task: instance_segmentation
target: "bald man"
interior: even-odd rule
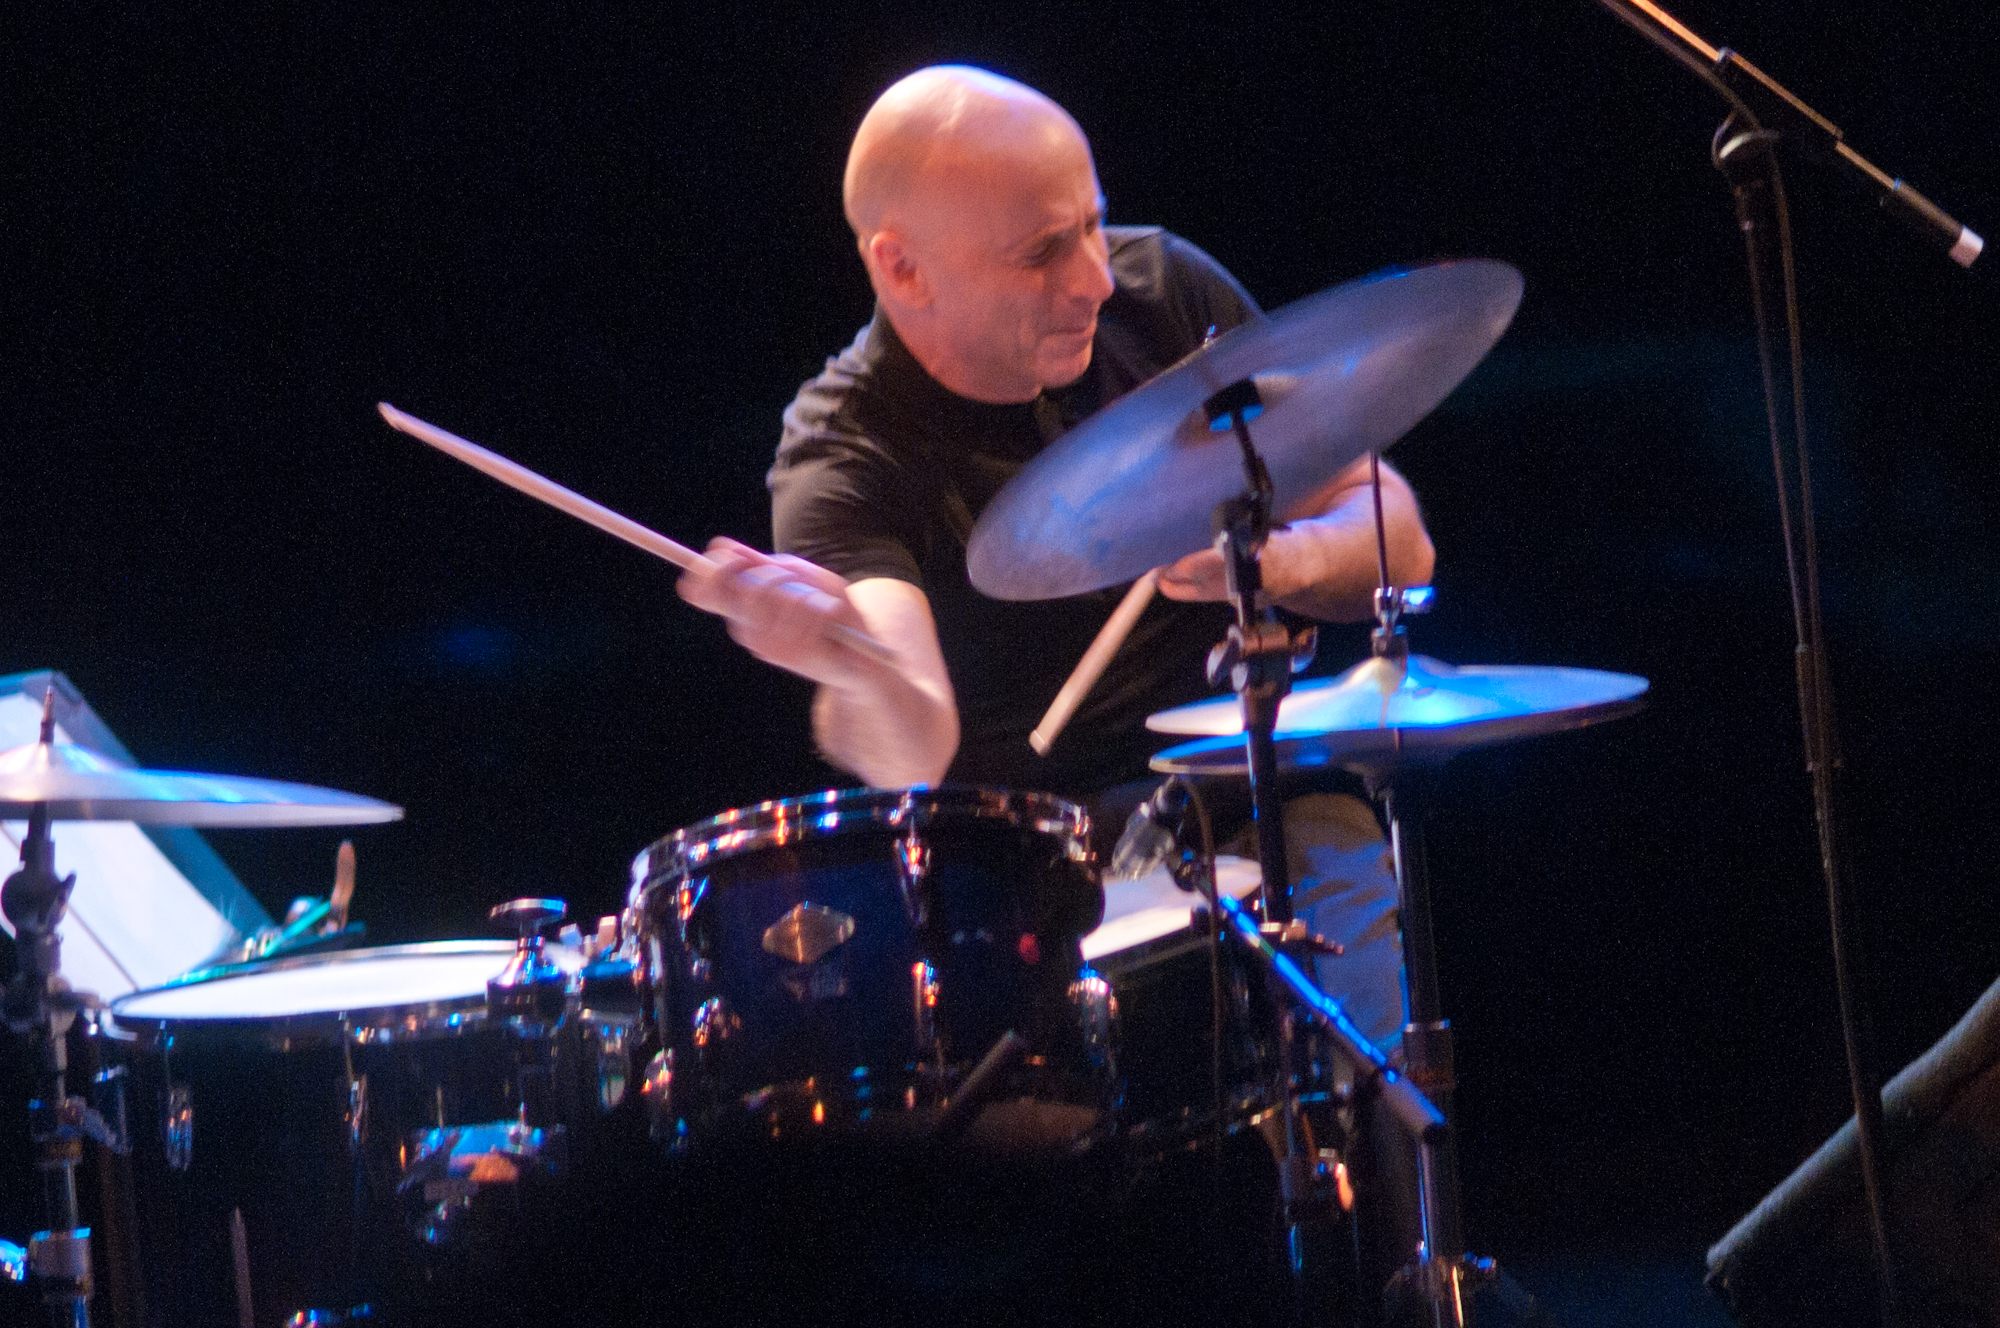
[[[767,556],[730,539],[709,545],[714,568],[687,574],[680,590],[690,602],[726,617],[732,636],[758,657],[817,682],[812,731],[826,758],[876,787],[952,781],[1051,791],[1091,804],[1102,850],[1152,783],[1146,762],[1161,742],[1142,727],[1148,713],[1207,696],[1205,656],[1230,623],[1220,555],[1203,549],[1163,570],[1161,590],[1046,759],[1033,754],[1027,737],[1126,587],[1047,602],[1009,603],[981,596],[967,579],[964,547],[978,513],[1010,478],[1064,431],[1195,350],[1211,327],[1222,332],[1260,315],[1248,293],[1205,252],[1157,228],[1109,227],[1090,148],[1075,120],[1041,93],[982,70],[938,66],[908,76],[883,93],[858,128],[844,175],[844,206],[878,302],[871,322],[790,404],[770,481],[777,552]],[[1298,916],[1347,948],[1318,974],[1371,1039],[1393,1050],[1405,1023],[1393,877],[1373,814],[1354,797],[1320,790],[1288,801],[1285,816]],[[1364,460],[1290,513],[1263,550],[1263,583],[1282,608],[1328,621],[1368,619],[1377,576],[1372,503]],[[1385,465],[1383,493],[1392,579],[1401,586],[1427,582],[1434,555],[1409,486]],[[894,649],[892,665],[837,643],[831,624],[864,630]],[[1403,1210],[1389,1227],[1386,1268],[1407,1258],[1413,1216]],[[1413,1163],[1363,1163],[1409,1192]]]
[[[826,758],[877,787],[952,780],[1041,789],[1081,797],[1147,774],[1147,713],[1207,695],[1202,661],[1228,623],[1220,556],[1204,549],[1165,569],[1161,593],[1046,759],[1033,756],[1026,738],[1125,588],[1043,603],[1006,603],[982,597],[967,581],[963,544],[978,513],[1012,474],[1060,433],[1195,349],[1211,326],[1222,332],[1258,314],[1254,302],[1221,266],[1190,244],[1155,228],[1108,227],[1090,148],[1073,118],[1035,90],[978,69],[938,66],[907,76],[882,95],[859,126],[846,168],[843,204],[879,303],[873,321],[791,404],[772,473],[776,556],[721,539],[708,549],[717,566],[681,582],[688,601],[727,617],[732,635],[758,657],[818,682],[812,731]],[[1264,553],[1264,584],[1283,607],[1330,621],[1367,618],[1377,574],[1365,463],[1338,476],[1273,535]],[[1433,553],[1408,485],[1383,468],[1392,574],[1400,585],[1428,579]],[[858,627],[891,646],[900,661],[891,666],[836,643],[828,623]]]
[[[1101,853],[1153,782],[1146,761],[1162,742],[1142,727],[1148,713],[1207,696],[1204,658],[1230,622],[1219,555],[1196,551],[1163,572],[1161,591],[1046,758],[1034,755],[1027,736],[1126,588],[1044,602],[1006,603],[979,594],[966,576],[965,543],[977,514],[1008,479],[1066,429],[1195,350],[1211,327],[1223,332],[1259,314],[1249,295],[1210,256],[1158,228],[1109,227],[1089,145],[1073,118],[1041,93],[982,70],[950,66],[920,70],[888,88],[863,119],[847,162],[843,202],[878,301],[873,321],[790,404],[770,481],[777,553],[767,556],[729,539],[709,545],[715,568],[686,575],[680,593],[728,620],[730,633],[756,656],[818,682],[812,731],[825,757],[876,787],[952,781],[1055,792],[1091,805]],[[1371,812],[1351,796],[1296,797],[1285,811],[1298,915],[1349,949],[1327,978],[1362,1028],[1386,1048],[1397,1044],[1404,1023],[1394,885]],[[1339,475],[1272,536],[1262,556],[1265,585],[1283,607],[1323,619],[1368,618],[1377,574],[1366,462]],[[1406,586],[1428,580],[1433,553],[1408,484],[1384,466],[1384,504],[1393,579]],[[868,632],[894,649],[893,665],[843,646],[826,629],[835,622]]]

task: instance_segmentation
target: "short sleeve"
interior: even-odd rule
[[[910,500],[911,476],[854,421],[826,409],[826,395],[817,383],[807,385],[785,413],[782,440],[767,482],[771,492],[775,551],[803,558],[853,581],[883,576],[923,586],[919,558],[924,531]]]
[[[1204,330],[1213,325],[1220,334],[1262,315],[1254,299],[1220,263],[1193,243],[1169,232],[1160,233],[1164,260],[1164,282],[1169,296],[1179,304],[1192,326]]]

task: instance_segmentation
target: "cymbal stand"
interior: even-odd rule
[[[1409,1016],[1401,1037],[1405,1072],[1418,1089],[1451,1120],[1455,1085],[1452,1029],[1442,1013],[1423,829],[1430,771],[1422,765],[1393,759],[1365,776],[1370,795],[1378,802],[1388,825],[1396,880]],[[1397,1272],[1396,1282],[1410,1288],[1428,1305],[1435,1328],[1457,1328],[1470,1322],[1466,1291],[1474,1280],[1495,1280],[1501,1276],[1491,1260],[1472,1257],[1465,1248],[1454,1133],[1442,1129],[1418,1138],[1420,1242],[1414,1261]],[[1409,656],[1408,635],[1400,620],[1405,611],[1422,611],[1391,583],[1381,491],[1379,452],[1369,454],[1378,565],[1378,586],[1373,599],[1377,624],[1371,633],[1371,654],[1402,665]]]
[[[1262,912],[1268,922],[1292,921],[1288,862],[1278,784],[1274,732],[1280,703],[1290,689],[1291,675],[1309,664],[1316,645],[1316,628],[1295,633],[1278,620],[1262,588],[1260,557],[1271,530],[1273,483],[1249,433],[1248,422],[1263,410],[1254,381],[1245,378],[1213,395],[1203,406],[1212,430],[1231,429],[1240,445],[1246,490],[1217,504],[1212,517],[1215,545],[1224,562],[1227,590],[1237,618],[1222,641],[1208,655],[1206,674],[1212,687],[1226,679],[1239,696],[1244,715],[1249,779],[1262,880]],[[1294,1025],[1290,1012],[1279,1005],[1274,1011],[1279,1047],[1276,1092],[1283,1132],[1280,1183],[1287,1224],[1296,1317],[1304,1317],[1305,1221],[1313,1203],[1315,1158],[1308,1154],[1296,1093],[1292,1089]]]
[[[60,940],[57,931],[76,878],[56,875],[48,805],[34,804],[21,850],[22,866],[0,888],[0,908],[15,928],[19,968],[5,991],[4,1006],[7,1025],[29,1037],[36,1063],[37,1096],[30,1103],[30,1124],[43,1182],[49,1228],[34,1235],[19,1260],[6,1260],[7,1275],[38,1285],[48,1323],[56,1328],[88,1328],[92,1279],[88,1228],[79,1227],[75,1172],[86,1136],[123,1153],[128,1146],[83,1099],[66,1093],[67,1034],[79,1011],[97,1006],[95,996],[71,991],[60,977]],[[53,691],[45,697],[41,742],[53,741]]]

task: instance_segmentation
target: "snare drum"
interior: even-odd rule
[[[1047,795],[947,786],[905,791],[839,791],[730,811],[677,832],[651,847],[638,899],[663,1047],[646,1074],[645,1089],[660,1130],[680,1142],[734,1131],[776,1137],[874,1123],[916,1126],[1009,1031],[1028,1040],[1027,1055],[1009,1079],[1006,1094],[1101,1106],[1105,1085],[1094,1077],[1072,1001],[1081,965],[1079,939],[1099,923],[1102,905],[1083,809]]]
[[[505,941],[449,941],[283,958],[217,969],[118,999],[112,1009],[119,1029],[137,1035],[129,1055],[138,1240],[149,1326],[233,1324],[246,1289],[259,1328],[307,1313],[344,1313],[364,1303],[409,1317],[413,1301],[438,1293],[439,1274],[476,1240],[491,1243],[495,1211],[513,1212],[561,1169],[571,1097],[548,1031],[486,1014],[486,988],[516,951]]]
[[[1107,984],[1116,1007],[1111,1042],[1120,1095],[1118,1119],[1127,1137],[1136,1141],[1177,1138],[1192,1122],[1213,1115],[1215,1098],[1215,1002],[1222,1000],[1222,1091],[1226,1111],[1245,1113],[1261,1102],[1270,1053],[1251,1002],[1250,979],[1231,948],[1224,947],[1212,968],[1207,927],[1196,923],[1197,896],[1178,887],[1163,866],[1138,878],[1105,885],[1105,922],[1082,940],[1081,952],[1093,971]],[[1219,890],[1243,900],[1258,889],[1261,879],[1257,863],[1224,855],[1215,860]]]

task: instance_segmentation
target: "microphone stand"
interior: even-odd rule
[[[1738,53],[1708,45],[1651,0],[1599,0],[1606,8],[1708,83],[1730,108],[1711,145],[1712,160],[1728,181],[1745,241],[1750,290],[1795,627],[1795,669],[1805,755],[1813,795],[1849,1084],[1855,1110],[1861,1169],[1884,1323],[1901,1324],[1904,1309],[1881,1162],[1882,1111],[1880,1074],[1868,1038],[1868,1012],[1853,929],[1854,893],[1847,873],[1834,708],[1821,614],[1817,546],[1804,418],[1802,352],[1788,208],[1775,148],[1781,142],[1797,145],[1808,159],[1827,163],[1875,195],[1881,205],[1967,269],[1983,252],[1984,240],[1913,188],[1882,171],[1849,146],[1838,128]],[[1789,359],[1790,425],[1797,485],[1788,474],[1783,443],[1771,301],[1775,285],[1783,300]]]

